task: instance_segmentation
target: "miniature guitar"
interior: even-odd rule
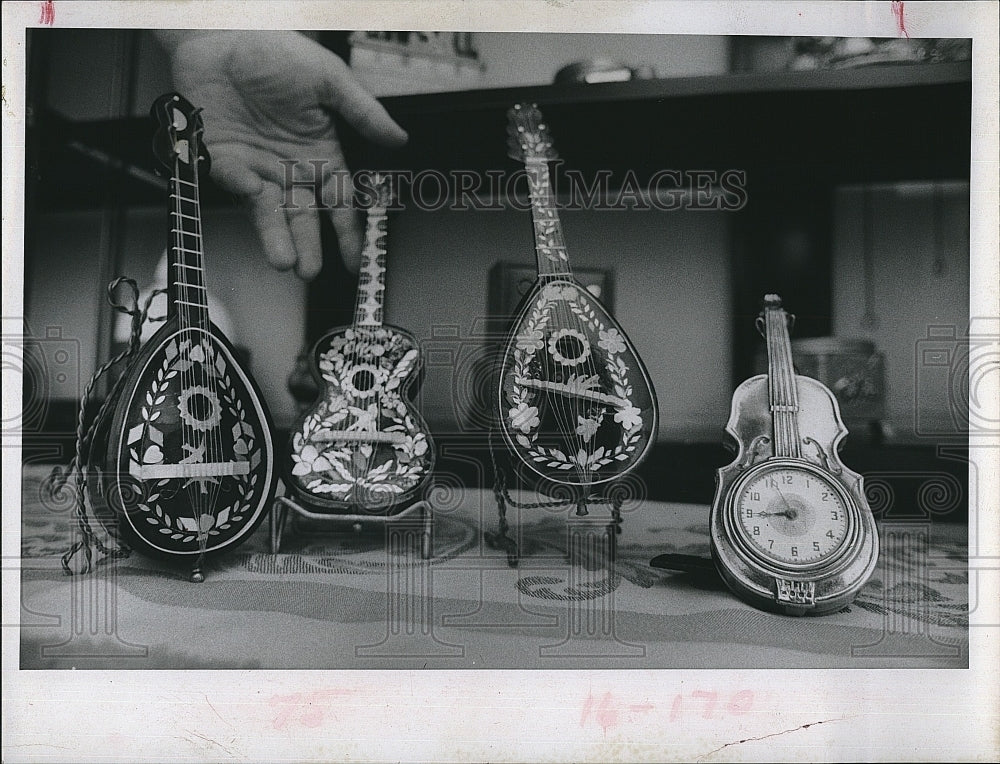
[[[538,477],[560,484],[583,487],[606,483],[622,477],[640,463],[656,437],[658,413],[654,390],[643,364],[627,336],[603,305],[573,277],[550,184],[548,162],[556,157],[549,132],[536,105],[520,104],[508,111],[509,155],[525,165],[531,196],[538,278],[520,305],[501,359],[499,389],[499,420],[505,443],[520,462]]]
[[[768,373],[745,380],[735,391],[726,431],[736,442],[738,454],[734,462],[719,470],[710,524],[712,548],[716,566],[732,591],[754,605],[795,615],[833,612],[850,603],[872,573],[878,557],[878,537],[860,475],[848,469],[837,454],[846,432],[835,396],[821,381],[794,373],[788,327],[790,320],[777,295],[768,295],[757,326],[767,341]]]
[[[253,381],[236,357],[231,344],[208,317],[199,193],[199,169],[207,171],[210,159],[202,142],[201,112],[176,93],[157,98],[150,112],[160,125],[154,140],[154,153],[169,173],[169,248],[168,319],[141,350],[126,375],[120,395],[101,431],[107,435],[107,450],[102,463],[92,465],[97,482],[90,493],[95,512],[108,531],[132,547],[150,553],[195,560],[194,580],[203,580],[199,567],[203,555],[227,550],[246,540],[267,512],[276,485],[269,413]]]
[[[419,494],[432,475],[435,450],[428,427],[410,399],[422,362],[419,344],[409,332],[383,324],[387,213],[391,197],[391,177],[375,176],[375,199],[367,214],[367,224],[353,324],[330,331],[312,349],[313,372],[321,386],[320,398],[295,427],[291,441],[292,470],[286,481],[297,497],[307,504],[324,509],[388,514]]]

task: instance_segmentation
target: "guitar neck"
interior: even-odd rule
[[[177,158],[169,186],[168,308],[171,316],[177,316],[182,326],[207,327],[209,322],[207,296],[204,273],[202,231],[197,167]]]
[[[572,275],[559,217],[552,192],[548,162],[545,158],[528,156],[524,161],[529,184],[535,240],[536,258],[539,277],[571,276]]]
[[[769,306],[765,310],[765,317],[768,363],[769,404],[772,414],[775,456],[797,458],[801,455],[798,421],[799,410],[792,354],[787,323],[787,315],[782,308]]]
[[[354,325],[359,326],[378,327],[383,325],[387,224],[386,206],[377,205],[371,207],[368,212],[365,241],[359,274],[359,281],[354,314]]]

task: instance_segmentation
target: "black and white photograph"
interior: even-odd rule
[[[525,2],[510,3],[15,2],[4,5],[3,612],[5,761],[467,761],[996,760],[998,505],[1000,402],[997,207],[997,2],[905,3]]]

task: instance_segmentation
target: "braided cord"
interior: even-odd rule
[[[157,288],[148,296],[140,309],[138,285],[133,279],[118,277],[107,286],[107,299],[114,310],[131,317],[130,333],[127,347],[98,368],[89,382],[81,399],[77,417],[74,457],[68,466],[54,468],[48,480],[48,491],[53,495],[61,491],[72,477],[75,490],[74,508],[78,527],[83,537],[74,543],[61,558],[64,574],[75,575],[70,563],[81,549],[86,559],[78,573],[85,574],[91,569],[94,547],[104,556],[116,559],[128,557],[132,550],[121,541],[114,547],[107,546],[94,531],[86,508],[85,473],[83,465],[89,461],[94,437],[99,424],[115,404],[122,390],[127,373],[127,364],[115,381],[97,413],[87,423],[87,411],[94,389],[101,378],[122,362],[131,362],[140,348],[142,327],[148,321],[162,321],[166,316],[150,317],[149,310],[153,299],[166,290]],[[114,293],[122,285],[127,286],[132,294],[123,302],[118,301]]]

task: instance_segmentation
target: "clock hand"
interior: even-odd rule
[[[778,514],[782,514],[790,520],[795,520],[798,514],[788,503],[781,489],[776,484],[775,488],[786,508],[786,512],[782,513],[775,513]]]

